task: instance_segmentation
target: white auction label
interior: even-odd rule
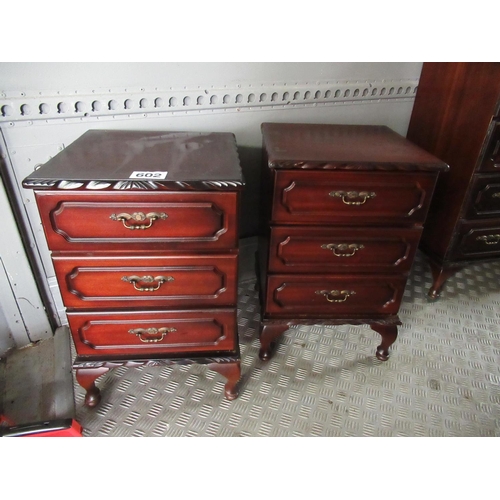
[[[129,177],[129,178],[138,179],[166,179],[168,172],[169,171],[134,171]]]

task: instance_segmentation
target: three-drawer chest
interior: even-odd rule
[[[397,327],[401,324],[398,314],[407,279],[410,272],[439,172],[449,168],[444,162],[416,146],[386,126],[286,123],[263,123],[262,127],[264,156],[261,173],[261,204],[259,249],[257,253],[257,268],[261,307],[260,359],[269,360],[277,340],[291,325],[304,324],[367,324],[383,338],[375,354],[381,360],[388,360],[390,347],[397,338]]]
[[[86,390],[85,405],[96,406],[102,396],[94,381],[113,367],[201,363],[225,377],[225,396],[229,399],[237,398],[237,386],[241,373],[236,315],[238,264],[238,214],[240,193],[244,184],[233,134],[146,131],[90,130],[25,179],[24,187],[34,189],[41,220],[64,304],[76,352],[73,365],[78,383]]]

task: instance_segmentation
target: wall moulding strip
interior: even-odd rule
[[[265,84],[239,85],[235,87],[164,89],[133,89],[111,90],[43,91],[21,92],[0,91],[0,122],[13,126],[17,122],[24,122],[28,124],[79,120],[91,117],[108,118],[137,115],[151,116],[234,111],[255,111],[273,108],[286,109],[301,106],[309,106],[385,102],[393,100],[414,100],[419,80],[411,79],[402,80],[382,80]]]

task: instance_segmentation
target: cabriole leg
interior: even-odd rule
[[[383,361],[387,361],[389,357],[389,347],[396,341],[398,333],[397,329],[397,325],[390,325],[375,323],[370,325],[372,329],[381,335],[382,339],[382,343],[377,348],[376,352],[376,356],[379,360]]]
[[[443,287],[444,283],[453,275],[461,269],[457,267],[449,268],[445,268],[433,262],[429,262],[433,278],[433,283],[428,293],[428,297],[432,300],[436,300],[439,296]]]
[[[109,371],[109,368],[103,367],[97,368],[76,368],[76,378],[81,387],[82,387],[86,390],[85,405],[92,408],[98,405],[101,399],[101,395],[99,389],[96,387],[95,382],[99,377]]]
[[[237,398],[239,394],[237,387],[237,385],[241,377],[241,370],[240,361],[233,361],[235,362],[217,363],[212,363],[207,366],[209,370],[210,369],[218,373],[227,379],[224,390],[225,396],[228,400],[233,400]]]
[[[261,323],[260,334],[260,341],[261,347],[259,353],[259,358],[264,361],[268,361],[272,356],[275,344],[275,340],[283,334],[289,327],[285,324],[269,324]]]

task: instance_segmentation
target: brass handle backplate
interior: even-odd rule
[[[323,295],[329,302],[334,303],[344,302],[351,296],[357,294],[353,291],[345,290],[317,290],[315,293],[319,295]]]
[[[131,230],[137,230],[135,229],[144,230],[150,228],[155,220],[159,219],[164,220],[169,216],[163,212],[161,213],[151,212],[146,214],[142,212],[135,212],[131,214],[125,213],[111,214],[110,219],[122,222],[123,226]],[[141,222],[145,221],[149,218],[149,223],[145,224],[137,224],[127,225],[127,221]]]
[[[153,292],[159,289],[163,283],[168,282],[174,281],[174,278],[170,276],[155,276],[157,277],[149,276],[143,276],[141,277],[133,275],[134,276],[124,276],[120,279],[125,282],[131,283],[137,291],[144,292]],[[156,282],[158,284],[154,287],[144,287],[138,286],[138,282],[148,283],[152,283]]]
[[[367,200],[376,197],[376,192],[360,191],[361,192],[353,191],[333,191],[328,194],[332,197],[341,198],[344,204],[351,205],[360,205],[365,204]]]
[[[484,241],[485,244],[489,245],[498,244],[500,241],[500,234],[489,234],[491,235],[479,236],[475,239],[478,241]]]
[[[164,338],[167,333],[178,331],[174,328],[166,328],[164,327],[159,329],[153,328],[149,328],[145,329],[141,328],[128,330],[128,333],[136,335],[142,343],[154,343],[161,342]],[[147,335],[152,336],[148,338]]]
[[[325,244],[321,245],[322,250],[323,249],[331,250],[334,255],[338,257],[350,257],[354,256],[357,251],[361,249],[366,248],[361,244],[354,244],[356,243],[351,244],[341,243],[335,244]]]

